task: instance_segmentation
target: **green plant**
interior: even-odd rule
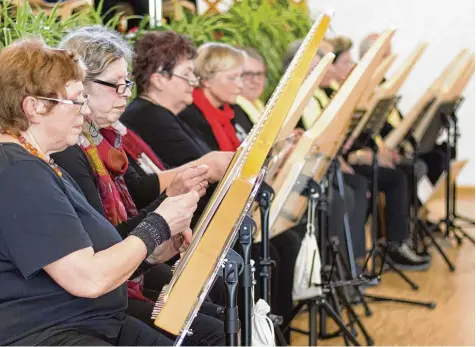
[[[252,47],[258,50],[266,61],[268,85],[263,96],[264,101],[271,95],[283,73],[283,58],[289,44],[296,39],[304,37],[310,28],[310,20],[301,10],[288,6],[287,2],[280,1],[272,3],[268,0],[243,0],[235,5],[226,13],[201,16],[195,16],[185,12],[181,20],[173,20],[157,30],[173,30],[179,33],[188,35],[193,40],[197,46],[210,41],[218,41],[228,43],[240,47]]]
[[[103,0],[101,0],[96,8],[90,7],[85,10],[75,13],[64,20],[60,19],[58,12],[59,3],[52,9],[51,13],[47,14],[41,10],[34,13],[28,2],[21,6],[14,6],[9,2],[4,2],[1,7],[1,11],[0,22],[1,26],[0,39],[0,48],[5,47],[12,43],[14,40],[28,36],[41,35],[47,44],[54,46],[70,31],[76,28],[89,25],[99,24],[114,28],[116,27],[120,19],[120,13],[116,14],[105,23],[103,14],[101,16]]]

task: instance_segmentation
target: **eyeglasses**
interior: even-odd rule
[[[260,77],[259,78],[267,76],[265,75],[267,74],[263,71],[256,72],[250,71],[245,71],[242,75],[243,79],[252,79],[256,77]]]
[[[187,81],[190,86],[193,87],[198,87],[200,83],[200,77],[194,75],[194,77],[192,78],[172,73],[171,76],[174,76],[183,80]]]
[[[36,96],[38,99],[51,101],[64,104],[75,105],[80,105],[80,114],[84,114],[86,111],[88,107],[89,99],[89,95],[84,95],[85,100],[83,101],[77,101],[66,99],[49,98],[47,97]]]
[[[166,70],[160,70],[162,71],[158,71],[158,73],[176,77],[181,79],[185,81],[192,87],[198,87],[200,83],[201,78],[192,73],[193,77],[189,76],[184,76],[174,73],[170,72]]]
[[[125,80],[126,83],[124,84],[116,84],[109,82],[104,81],[97,79],[93,79],[92,81],[96,83],[110,87],[116,89],[116,93],[120,95],[124,94],[128,89],[131,90],[133,85],[134,85],[134,82],[129,80]]]

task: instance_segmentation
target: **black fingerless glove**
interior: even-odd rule
[[[155,213],[150,213],[143,220],[130,234],[135,236],[139,238],[143,241],[146,246],[147,250],[147,257],[163,242],[167,240],[171,237],[171,232],[169,227],[167,223],[163,217]]]

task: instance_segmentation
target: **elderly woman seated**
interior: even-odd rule
[[[0,124],[0,218],[2,222],[0,228],[0,310],[1,317],[0,344],[49,345],[171,345],[172,341],[144,323],[125,314],[127,303],[127,288],[125,282],[134,272],[139,274],[146,259],[149,264],[164,262],[187,248],[191,238],[189,224],[199,197],[195,191],[181,196],[166,199],[156,210],[152,212],[123,240],[112,225],[88,203],[73,180],[51,160],[50,155],[77,143],[84,121],[85,116],[89,116],[88,97],[83,93],[84,66],[70,51],[47,48],[40,40],[30,39],[16,43],[0,52]]]

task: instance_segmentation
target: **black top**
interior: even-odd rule
[[[79,298],[70,294],[57,284],[42,268],[73,252],[92,246],[96,252],[106,249],[122,240],[113,226],[87,202],[70,176],[65,172],[62,179],[43,161],[31,155],[18,144],[0,144],[0,231],[0,345],[8,345],[16,342],[25,345],[31,345],[65,328],[88,329],[112,339],[118,336],[127,303],[127,289],[125,284],[96,299]]]
[[[235,127],[237,134],[237,135],[241,141],[243,141],[247,134],[250,132],[254,125],[247,114],[240,106],[236,104],[237,105],[232,105],[233,111],[234,109],[234,114],[235,116],[232,121]]]
[[[201,111],[195,104],[187,106],[182,112],[179,113],[178,117],[191,128],[195,132],[197,136],[205,142],[211,150],[220,150],[219,145],[215,137],[211,127]]]
[[[123,238],[127,237],[132,230],[146,217],[148,213],[154,211],[166,197],[165,193],[161,195],[158,183],[158,179],[156,175],[140,176],[130,164],[124,176],[129,193],[140,212],[138,215],[127,220],[116,226],[117,230]],[[98,190],[98,182],[89,161],[79,145],[75,145],[62,152],[51,155],[58,165],[72,176],[85,196],[88,202],[100,213],[105,217],[105,213]]]
[[[200,139],[190,127],[167,109],[140,98],[135,98],[128,106],[120,119],[127,127],[131,129],[139,135],[163,161],[167,165],[171,167],[176,167],[197,159],[212,150],[208,145]]]

